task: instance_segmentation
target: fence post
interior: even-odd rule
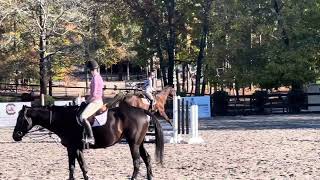
[[[185,99],[181,99],[181,125],[182,129],[181,134],[185,134],[185,120],[186,122],[185,117],[185,104],[184,106]]]
[[[198,127],[198,105],[194,104],[192,104],[190,110],[190,120],[192,137],[189,139],[188,143],[191,144],[195,144],[204,143],[204,140],[199,136]]]
[[[177,109],[177,114],[178,118],[177,116],[178,125],[177,127],[178,131],[178,134],[181,134],[181,120],[182,122],[181,113],[181,100],[182,100],[179,96],[177,99],[177,107],[176,105]]]
[[[45,99],[44,94],[41,94],[40,98],[41,100],[41,106],[45,106]]]
[[[173,136],[170,140],[170,143],[178,143],[180,142],[180,138],[178,136],[178,117],[179,119],[178,115],[179,111],[178,110],[178,99],[180,99],[180,96],[174,96],[173,101]]]
[[[186,101],[186,119],[185,117],[186,121],[186,134],[189,134],[189,119],[190,121],[189,112],[189,101]]]
[[[82,102],[81,100],[81,96],[79,92],[77,99],[76,97],[76,101],[75,102],[77,106],[80,106]]]

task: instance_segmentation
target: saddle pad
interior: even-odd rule
[[[150,104],[149,100],[145,99],[147,98],[142,98],[142,102],[145,104],[149,105]]]
[[[104,124],[107,122],[107,118],[108,110],[105,111],[105,112],[97,116],[95,116],[95,120],[92,126],[93,127],[106,125]]]

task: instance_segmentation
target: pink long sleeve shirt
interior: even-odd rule
[[[103,80],[100,74],[95,74],[92,79],[90,85],[90,102],[98,100],[102,100],[104,84]]]

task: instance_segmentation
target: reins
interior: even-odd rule
[[[47,138],[48,138],[48,136],[52,139],[54,139],[55,143],[58,143],[56,139],[53,137],[52,136],[54,133],[50,131],[45,130],[45,128],[43,127],[38,126],[37,128],[33,130],[28,132],[25,136],[28,137],[33,140],[37,139],[38,140],[43,140]],[[47,108],[45,109],[49,111],[49,124],[52,125],[53,121],[53,112],[51,108]],[[30,125],[29,119],[31,119],[32,118],[28,118],[25,114],[25,118]],[[46,132],[41,133],[37,133],[35,132],[40,132],[43,131],[48,131]],[[26,111],[27,111],[26,109],[25,113],[26,115]]]

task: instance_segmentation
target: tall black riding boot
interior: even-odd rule
[[[153,100],[150,100],[149,110],[151,110],[152,112],[153,108]]]
[[[89,144],[93,145],[95,142],[93,134],[92,128],[88,120],[83,120],[83,123],[82,123],[84,127],[86,135],[87,136],[84,140],[85,143],[89,143]]]

